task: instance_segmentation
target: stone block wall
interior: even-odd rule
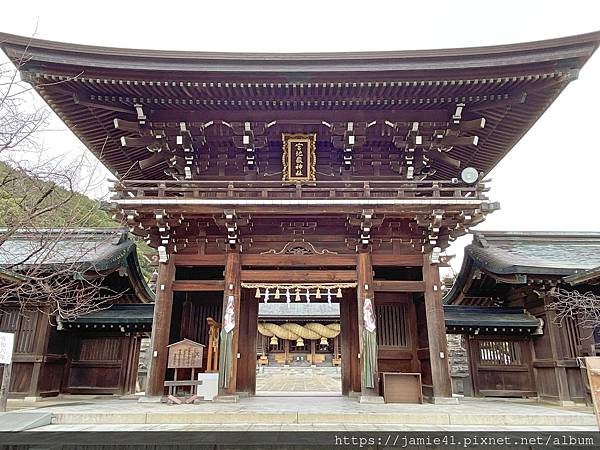
[[[448,350],[448,359],[450,370],[450,374],[452,379],[453,393],[458,394],[462,394],[468,396],[472,395],[468,356],[466,345],[466,341],[463,335],[455,334],[447,334]]]

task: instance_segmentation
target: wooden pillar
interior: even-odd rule
[[[242,297],[240,307],[240,326],[238,342],[238,352],[240,356],[237,363],[237,392],[246,392],[251,395],[255,395],[256,387],[257,345],[257,329],[258,307],[258,299],[254,297],[254,292],[250,292],[246,290],[242,293]]]
[[[548,308],[546,317],[547,319],[545,326],[546,328],[545,332],[549,334],[550,338],[552,357],[555,363],[554,371],[555,375],[559,402],[564,405],[569,405],[573,403],[570,394],[569,386],[567,377],[566,368],[561,364],[564,359],[564,354],[561,343],[561,331],[556,322],[556,314],[554,310]],[[544,306],[548,306],[553,300],[547,293],[544,298]]]
[[[150,350],[151,354],[150,364],[146,392],[146,396],[162,396],[164,392],[164,383],[166,375],[167,357],[167,347],[169,343],[169,339],[171,324],[171,318],[173,303],[173,297],[172,284],[175,274],[175,267],[172,255],[166,263],[160,263],[158,269],[158,276],[156,286],[156,297],[154,309],[153,322]]]
[[[43,362],[47,349],[50,332],[49,320],[44,313],[39,312],[30,315],[30,320],[35,321],[34,325],[35,333],[35,342],[33,348],[34,359],[30,384],[29,391],[26,398],[37,399],[40,392],[40,378],[43,368],[46,363]],[[25,321],[25,316],[20,319]]]
[[[291,362],[289,361],[290,355],[289,345],[290,341],[286,339],[284,341],[284,365],[287,365]]]
[[[367,329],[366,325],[370,322],[374,323],[375,319],[375,315],[372,260],[370,252],[362,252],[358,254],[357,263],[357,278],[358,282],[357,293],[358,340],[360,356],[361,396],[378,396],[378,379],[377,358],[376,329]],[[372,317],[365,317],[366,313]]]
[[[427,330],[430,360],[433,392],[434,399],[439,398],[452,398],[452,390],[447,355],[447,343],[445,329],[445,321],[442,301],[440,277],[438,265],[431,263],[429,254],[424,255],[423,270],[423,278],[425,282],[425,291],[424,295],[427,320]]]
[[[224,277],[224,282],[225,288],[224,293],[221,334],[219,364],[219,395],[232,395],[236,393],[237,370],[238,358],[237,359],[240,324],[240,313],[241,279],[240,254],[236,251],[229,251],[226,256],[226,261]],[[226,330],[228,315],[233,312],[233,329]],[[228,311],[228,308],[233,308],[234,311]]]
[[[355,392],[360,392],[360,362],[358,358],[360,351],[358,345],[358,334],[356,325],[357,321],[357,302],[354,297],[356,291],[352,290],[350,296],[345,293],[340,302],[340,317],[341,333],[339,337],[340,342],[341,364],[342,390],[342,395],[350,395]]]

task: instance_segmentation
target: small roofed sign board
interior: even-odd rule
[[[283,149],[283,181],[292,182],[300,182],[315,181],[316,153],[316,134],[290,134],[282,133]]]
[[[182,339],[184,340],[168,345],[168,368],[202,368],[204,345],[187,339]]]
[[[14,341],[14,333],[0,332],[0,364],[4,364],[6,365],[11,364],[13,351]]]

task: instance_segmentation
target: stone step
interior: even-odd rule
[[[479,414],[432,412],[417,413],[377,412],[343,413],[279,411],[261,412],[254,411],[218,412],[192,412],[188,411],[178,412],[173,406],[173,411],[163,412],[100,413],[90,412],[65,413],[55,412],[52,419],[52,424],[203,424],[226,423],[265,424],[404,424],[459,425],[527,426],[596,426],[595,417],[591,414]]]
[[[24,431],[48,425],[50,425],[53,418],[51,412],[25,411],[12,411],[10,412],[4,412],[0,413],[0,432],[11,432]]]

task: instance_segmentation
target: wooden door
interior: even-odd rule
[[[469,354],[475,395],[484,396],[522,397],[536,395],[531,369],[530,347],[527,340],[508,336],[483,337],[469,337]]]

